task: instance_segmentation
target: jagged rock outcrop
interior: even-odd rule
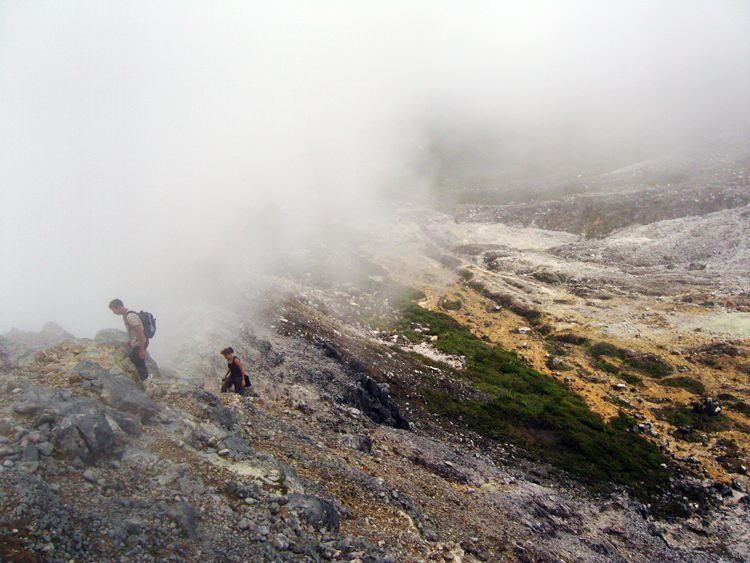
[[[423,417],[409,429],[387,387],[351,367],[361,350],[351,347],[336,357],[296,336],[282,333],[244,342],[260,398],[213,394],[214,379],[208,380],[208,390],[193,385],[194,376],[157,377],[143,390],[119,343],[108,338],[100,341],[66,340],[43,350],[0,376],[0,509],[0,555],[1,559],[179,561],[418,561],[609,560],[719,561],[721,556],[694,550],[695,535],[679,536],[686,528],[652,519],[644,507],[619,490],[599,497],[545,466],[528,460],[507,444],[486,442],[466,430],[450,431]],[[690,523],[720,537],[734,559],[745,556],[741,535],[748,511],[739,500],[725,505],[728,515],[718,522]],[[215,355],[215,346],[209,343],[206,354]]]
[[[389,396],[387,387],[362,374],[357,385],[348,393],[347,402],[360,410],[376,423],[403,429],[409,429],[409,422],[401,415],[399,407]]]

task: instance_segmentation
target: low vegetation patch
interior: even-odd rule
[[[673,367],[657,356],[649,354],[645,355],[629,357],[624,362],[633,369],[647,375],[657,379],[670,374],[673,372]]]
[[[602,342],[598,342],[588,346],[588,352],[593,358],[598,359],[602,356],[606,356],[613,358],[623,359],[625,356],[625,351],[610,343]]]
[[[561,357],[553,355],[548,358],[545,363],[548,369],[552,371],[562,372],[567,371],[574,369],[571,365],[567,364]]]
[[[719,464],[730,473],[743,473],[746,471],[742,468],[748,466],[748,460],[744,459],[741,451],[735,441],[731,439],[718,439],[716,445],[716,447],[720,452],[716,459]]]
[[[740,413],[749,418],[750,418],[750,404],[738,398],[733,395],[724,393],[726,394],[720,394],[717,398],[723,402],[725,406],[734,411]]]
[[[621,372],[616,374],[618,378],[619,378],[628,383],[632,385],[638,385],[643,381],[639,376],[625,372]]]
[[[597,342],[586,347],[590,356],[596,360],[595,366],[613,366],[602,359],[603,356],[613,359],[619,359],[626,365],[632,369],[646,375],[656,378],[660,378],[673,373],[673,367],[661,358],[653,354],[645,354],[635,355],[610,343],[604,342]],[[598,368],[611,373],[617,373],[614,371],[610,371],[611,368],[601,367]]]
[[[398,329],[402,333],[414,332],[414,327],[420,327],[422,334],[438,337],[432,344],[443,353],[466,357],[466,367],[457,373],[489,396],[488,400],[462,399],[445,390],[432,389],[425,392],[425,406],[428,410],[464,424],[479,433],[494,439],[515,442],[550,463],[568,471],[591,485],[604,485],[611,481],[629,486],[636,494],[650,496],[668,483],[668,472],[660,466],[666,461],[658,448],[647,440],[630,432],[625,424],[608,424],[588,408],[583,399],[552,378],[525,365],[516,354],[485,343],[450,317],[411,304],[404,308]]]
[[[589,340],[585,337],[571,333],[560,333],[549,336],[551,339],[555,341],[564,343],[577,345],[581,346],[589,343]]]
[[[684,389],[694,394],[705,394],[705,387],[701,382],[692,378],[684,376],[679,377],[674,377],[661,380],[660,384],[664,386]]]
[[[711,433],[726,430],[730,425],[730,421],[725,415],[721,414],[715,415],[705,414],[697,412],[688,405],[675,405],[653,410],[656,417],[669,423],[678,428],[676,436],[686,441],[697,441],[698,437],[695,433]]]
[[[447,298],[447,297],[443,297],[439,300],[438,305],[439,307],[444,310],[456,311],[461,309],[462,305],[462,301],[457,298],[453,300]]]
[[[600,358],[595,362],[594,367],[602,371],[612,374],[618,374],[620,370],[616,366],[605,360]]]

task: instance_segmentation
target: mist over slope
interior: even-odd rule
[[[104,305],[116,295],[132,306],[157,311],[163,327],[174,331],[183,323],[182,311],[197,302],[231,301],[248,278],[256,279],[278,260],[289,262],[300,243],[323,244],[337,222],[360,227],[373,218],[388,219],[390,202],[427,194],[447,180],[450,187],[505,184],[501,189],[525,191],[532,180],[606,162],[610,169],[657,156],[681,143],[739,128],[746,134],[748,85],[746,33],[747,7],[741,3],[665,2],[655,6],[623,6],[581,1],[520,7],[515,3],[406,3],[395,10],[362,2],[276,5],[74,2],[61,6],[5,2],[0,10],[0,126],[8,133],[0,138],[0,274],[0,328],[37,329],[52,318],[76,334],[91,334],[104,324],[116,324]]]

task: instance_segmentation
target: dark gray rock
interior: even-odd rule
[[[119,413],[113,413],[112,417],[119,427],[126,433],[131,436],[137,437],[142,434],[142,429],[139,420],[135,417],[130,415]]]
[[[43,410],[43,405],[36,403],[24,403],[14,406],[14,412],[21,415],[27,416],[31,416],[39,414]]]
[[[115,444],[115,435],[104,414],[100,412],[80,412],[69,414],[53,429],[53,442],[56,450],[65,456],[73,459],[78,458],[87,463],[91,463],[104,456],[110,454]]]
[[[36,446],[32,445],[27,445],[23,450],[21,456],[22,460],[30,462],[37,461],[39,460],[40,453]]]
[[[0,436],[10,436],[14,431],[13,425],[7,420],[2,420],[0,423]]]
[[[167,506],[164,511],[165,515],[179,527],[183,536],[194,540],[197,536],[197,528],[198,512],[192,505],[186,502],[178,502],[174,504]]]
[[[44,456],[49,456],[53,453],[54,449],[53,443],[46,441],[40,443],[36,446],[40,454]]]
[[[219,425],[229,430],[234,430],[235,424],[234,417],[229,409],[221,405],[215,407],[212,413],[212,420]]]
[[[409,429],[409,422],[401,416],[399,407],[390,397],[387,391],[374,380],[362,374],[357,385],[349,391],[346,401],[360,410],[372,420],[377,423],[402,429]]]
[[[103,402],[118,411],[135,415],[141,420],[147,420],[153,417],[157,411],[157,406],[131,378],[121,374],[114,374],[107,371],[98,364],[89,360],[84,360],[69,371],[69,375],[78,376],[93,383],[97,389],[100,389]]]
[[[89,381],[99,381],[108,375],[108,372],[99,364],[91,360],[83,360],[68,371],[68,376]]]
[[[692,408],[695,413],[712,416],[716,416],[720,414],[722,410],[720,402],[717,399],[710,397],[704,399],[693,403]]]
[[[218,446],[220,450],[224,449],[228,450],[228,455],[235,459],[247,459],[255,455],[255,450],[250,445],[247,440],[238,434],[231,434],[219,442]]]
[[[67,332],[55,323],[51,322],[45,325],[39,333],[25,332],[13,329],[0,337],[0,367],[9,368],[29,363],[37,353],[66,340],[75,340],[74,336]]]
[[[367,453],[371,453],[372,449],[372,441],[370,437],[366,436],[351,434],[345,434],[340,439],[341,445],[346,448],[361,451]]]
[[[94,339],[97,342],[105,344],[128,344],[128,337],[126,332],[118,329],[104,329],[97,332]]]
[[[328,530],[337,534],[340,526],[340,515],[332,503],[314,496],[297,493],[293,493],[288,496],[288,505],[289,510],[296,510],[310,524],[319,530]]]

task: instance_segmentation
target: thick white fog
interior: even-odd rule
[[[106,305],[113,296],[136,308],[150,309],[168,325],[195,301],[229,295],[237,280],[264,269],[267,256],[325,235],[332,221],[357,222],[385,214],[393,193],[419,194],[429,189],[423,153],[435,131],[506,139],[502,159],[520,168],[555,159],[666,151],[679,144],[737,129],[747,137],[750,93],[750,4],[744,1],[564,2],[435,1],[375,2],[122,2],[58,2],[4,1],[0,12],[0,333],[12,327],[34,331],[52,319],[79,336],[91,336],[100,328],[120,326]]]

